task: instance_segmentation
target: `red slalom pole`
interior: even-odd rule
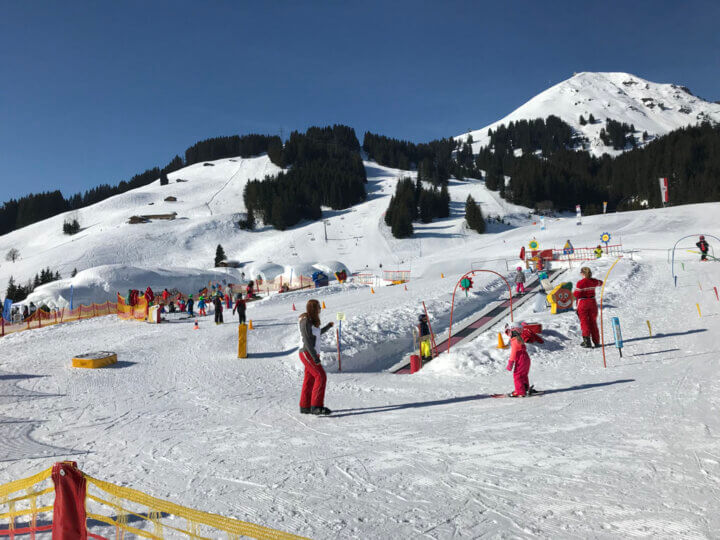
[[[718,294],[718,290],[716,286],[714,287],[713,288],[716,295],[717,300],[720,301],[720,296]]]

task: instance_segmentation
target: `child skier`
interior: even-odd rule
[[[206,316],[206,304],[205,299],[203,295],[202,294],[199,298],[198,304],[199,316]]]
[[[223,303],[222,298],[218,292],[213,298],[214,312],[214,320],[216,325],[223,324]]]
[[[701,253],[700,261],[707,261],[707,259],[709,248],[709,244],[705,239],[704,235],[700,235],[699,240],[696,245],[699,249]]]
[[[597,245],[593,252],[595,256],[596,259],[600,259],[602,256],[603,250],[602,252],[602,247],[599,245]]]
[[[242,298],[242,293],[238,293],[235,304],[232,312],[233,316],[237,310],[239,318],[239,324],[244,324],[246,321],[246,306],[245,302]]]
[[[511,352],[508,364],[506,369],[509,371],[514,371],[514,384],[515,390],[508,396],[513,397],[523,397],[534,392],[529,385],[529,372],[531,363],[522,334],[523,330],[522,323],[518,321],[507,323],[505,331],[510,337]]]
[[[519,293],[525,294],[525,289],[524,284],[526,280],[525,272],[524,274],[521,266],[516,267],[516,273],[514,279],[516,286],[516,293],[521,294]]]
[[[187,301],[186,306],[186,310],[188,314],[192,317],[194,316],[193,308],[194,306],[194,301],[193,296],[194,295],[190,294]]]
[[[418,326],[418,331],[420,347],[420,354],[423,361],[432,359],[431,350],[431,338],[427,316],[424,313],[419,315],[418,319],[419,323]]]

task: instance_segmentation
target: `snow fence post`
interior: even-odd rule
[[[86,495],[86,480],[83,474],[77,467],[76,462],[66,461],[53,464],[51,477],[55,487],[55,499],[54,503],[52,536],[53,540],[87,540],[85,499]]]

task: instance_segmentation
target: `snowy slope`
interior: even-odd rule
[[[607,118],[636,126],[636,139],[641,142],[643,132],[647,131],[650,136],[661,136],[678,128],[704,121],[720,122],[720,104],[709,102],[693,95],[684,87],[673,84],[663,84],[651,82],[631,74],[614,72],[604,73],[582,72],[542,92],[502,119],[481,129],[460,135],[455,138],[464,142],[470,134],[473,139],[473,152],[489,144],[488,130],[513,121],[546,118],[550,115],[558,116],[590,142],[585,149],[598,156],[604,153],[615,155],[623,152],[604,145],[598,136]],[[586,120],[591,113],[595,119],[595,124],[580,125],[579,118],[581,114]]]
[[[393,238],[382,220],[398,178],[415,174],[366,162],[368,201],[343,211],[325,210],[324,217],[327,223],[327,242],[323,222],[303,223],[284,232],[265,227],[253,232],[243,231],[235,225],[244,209],[242,194],[247,181],[275,174],[280,170],[265,156],[247,159],[237,158],[218,160],[207,166],[200,163],[169,174],[170,185],[160,186],[158,181],[72,213],[80,222],[82,230],[72,237],[62,234],[62,225],[68,214],[59,215],[0,237],[0,255],[16,246],[22,257],[14,263],[0,260],[0,290],[4,290],[10,275],[22,284],[48,265],[67,279],[75,267],[79,271],[106,265],[136,266],[138,279],[134,287],[144,289],[148,284],[140,279],[144,271],[152,272],[164,268],[173,268],[177,279],[179,268],[189,268],[186,278],[198,275],[198,270],[211,270],[217,245],[221,243],[228,258],[242,262],[247,276],[256,276],[260,271],[272,279],[276,273],[305,272],[319,263],[334,267],[346,267],[353,271],[403,266],[421,272],[427,256],[450,246],[464,246],[487,242],[489,238],[467,233],[464,226],[464,202],[470,192],[481,206],[485,215],[506,216],[509,223],[527,223],[527,210],[500,199],[497,193],[486,190],[482,181],[451,182],[449,189],[452,201],[451,218],[416,227],[418,234],[412,240],[400,241]],[[115,280],[106,274],[97,301],[105,301],[107,292],[127,289],[127,280],[120,276]],[[171,221],[155,220],[149,223],[131,225],[126,222],[133,215],[166,214],[177,211],[177,218]],[[55,285],[39,292],[68,296]],[[168,274],[168,283],[155,283],[163,288],[174,286]],[[506,226],[490,226],[490,231],[499,232]],[[73,284],[78,288],[84,285],[84,278]],[[60,284],[68,290],[72,280]],[[163,201],[170,196],[177,198],[175,202]]]
[[[152,325],[101,318],[14,334],[0,340],[3,373],[0,382],[0,445],[7,460],[0,462],[0,482],[28,475],[60,459],[75,459],[86,473],[187,505],[319,539],[344,538],[714,538],[720,527],[717,509],[720,498],[720,367],[717,343],[720,307],[711,287],[720,285],[720,264],[697,262],[690,239],[681,243],[678,287],[674,289],[666,252],[677,237],[702,232],[720,236],[715,216],[720,203],[586,217],[579,228],[573,219],[548,220],[545,232],[530,224],[473,239],[452,236],[419,238],[423,272],[405,287],[331,287],[276,296],[248,307],[256,329],[249,334],[250,359],[236,360],[236,324],[212,325],[212,316],[200,319],[200,330],[193,332],[191,322]],[[496,335],[492,331],[438,359],[414,376],[393,375],[382,371],[412,347],[410,330],[425,300],[436,333],[447,332],[452,287],[474,260],[493,270],[515,265],[518,248],[536,236],[542,247],[561,246],[569,238],[575,246],[594,245],[604,230],[635,252],[614,267],[605,291],[605,339],[612,343],[608,317],[619,316],[626,342],[622,359],[612,347],[607,350],[608,368],[603,368],[601,352],[580,349],[579,325],[574,314],[531,313],[529,305],[516,317],[543,322],[547,344],[528,346],[532,359],[531,382],[549,393],[525,400],[491,399],[490,394],[511,390],[512,378],[505,369],[509,352],[495,349]],[[334,332],[325,335],[320,346],[329,375],[326,404],[336,411],[333,418],[316,418],[298,414],[297,405],[302,374],[297,355],[297,312],[291,310],[313,296],[327,303],[323,322],[343,311],[343,373],[338,373]],[[470,296],[456,296],[456,321],[504,293],[497,279],[478,275]],[[91,350],[115,350],[121,363],[113,370],[72,370],[70,355]],[[613,261],[602,259],[589,265],[602,280]],[[578,281],[576,266],[567,278]],[[480,191],[479,183],[461,187]]]

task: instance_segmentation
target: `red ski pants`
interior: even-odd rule
[[[578,304],[577,311],[581,326],[582,336],[585,337],[591,337],[594,344],[600,344],[600,338],[597,323],[598,308],[594,299],[581,299]]]
[[[299,354],[300,359],[304,365],[305,369],[304,379],[300,399],[300,408],[317,407],[324,407],[324,397],[327,377],[324,369],[321,364],[316,364],[308,353],[301,351]]]
[[[523,282],[519,282],[517,283],[516,284],[516,292],[518,293],[523,292],[521,293],[525,293],[525,287]]]

